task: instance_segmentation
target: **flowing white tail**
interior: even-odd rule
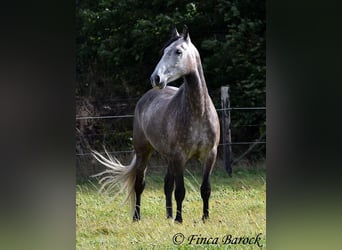
[[[108,158],[104,157],[103,155],[96,151],[92,150],[92,154],[96,160],[102,164],[107,167],[107,169],[99,173],[92,176],[93,177],[97,177],[101,176],[99,182],[101,185],[99,192],[104,191],[108,193],[118,186],[119,192],[115,194],[113,198],[114,198],[121,193],[126,192],[126,197],[124,201],[131,200],[131,205],[132,213],[134,212],[135,204],[135,189],[134,189],[136,177],[135,165],[136,163],[136,155],[134,154],[133,158],[130,164],[126,166],[121,164],[118,159],[112,156],[105,150],[105,152]]]

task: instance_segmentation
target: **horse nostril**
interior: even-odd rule
[[[151,82],[153,86],[158,85],[159,85],[160,81],[160,77],[157,75],[152,75],[150,79]]]
[[[160,78],[157,74],[154,78],[154,82],[157,84],[161,83],[160,82]]]

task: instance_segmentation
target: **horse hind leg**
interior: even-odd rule
[[[211,152],[207,158],[205,165],[201,187],[201,195],[203,202],[203,213],[202,220],[204,221],[208,219],[209,217],[209,200],[211,193],[210,175],[213,167],[215,163],[217,151],[215,150]]]
[[[145,187],[145,179],[147,163],[151,155],[151,150],[147,150],[143,153],[137,153],[137,159],[136,176],[134,189],[135,191],[135,205],[133,217],[133,221],[139,221],[141,218],[140,213],[141,199],[141,195]]]

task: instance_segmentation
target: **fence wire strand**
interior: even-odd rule
[[[129,118],[133,118],[134,117],[133,113],[128,115],[118,115],[96,116],[80,116],[76,117],[76,120],[107,119]],[[216,109],[216,110],[221,112],[224,111],[232,111],[236,110],[245,111],[252,110],[256,111],[261,110],[265,111],[267,107],[228,107],[230,108],[226,108]],[[262,144],[266,144],[266,141],[247,141],[245,142],[237,142],[225,143],[221,143],[217,146],[231,145],[233,146],[236,145],[253,145],[250,147],[254,147],[255,145]],[[257,127],[266,126],[266,124],[245,124],[241,125],[234,125],[229,128],[248,127]],[[133,150],[123,150],[121,151],[117,151],[107,152],[111,154],[117,154],[132,153],[135,151]],[[92,153],[76,153],[76,156],[88,156],[92,155]],[[85,136],[103,135],[105,134],[89,134],[91,135],[87,135]],[[91,151],[86,150],[89,152]]]
[[[95,119],[108,119],[125,118],[132,118],[135,116],[132,114],[128,115],[116,115],[110,116],[112,115],[106,116],[92,116],[76,117],[76,120],[80,120]],[[229,107],[231,108],[217,109],[215,110],[217,111],[224,111],[241,110],[266,110],[266,107]],[[253,125],[248,125],[251,126]],[[247,126],[246,124],[245,126]]]

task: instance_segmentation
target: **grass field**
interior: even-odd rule
[[[129,210],[128,204],[122,204],[123,196],[119,196],[114,200],[110,202],[111,196],[97,193],[98,185],[93,183],[78,184],[76,192],[76,243],[77,249],[266,249],[266,171],[264,166],[244,168],[245,167],[234,168],[233,177],[229,178],[221,166],[216,166],[211,177],[212,192],[210,200],[210,219],[205,223],[201,222],[202,210],[202,202],[199,190],[201,179],[200,173],[193,170],[187,171],[185,176],[186,194],[183,204],[183,224],[178,224],[165,218],[165,199],[163,189],[164,168],[158,171],[147,172],[146,187],[142,196],[141,221],[133,223]]]

